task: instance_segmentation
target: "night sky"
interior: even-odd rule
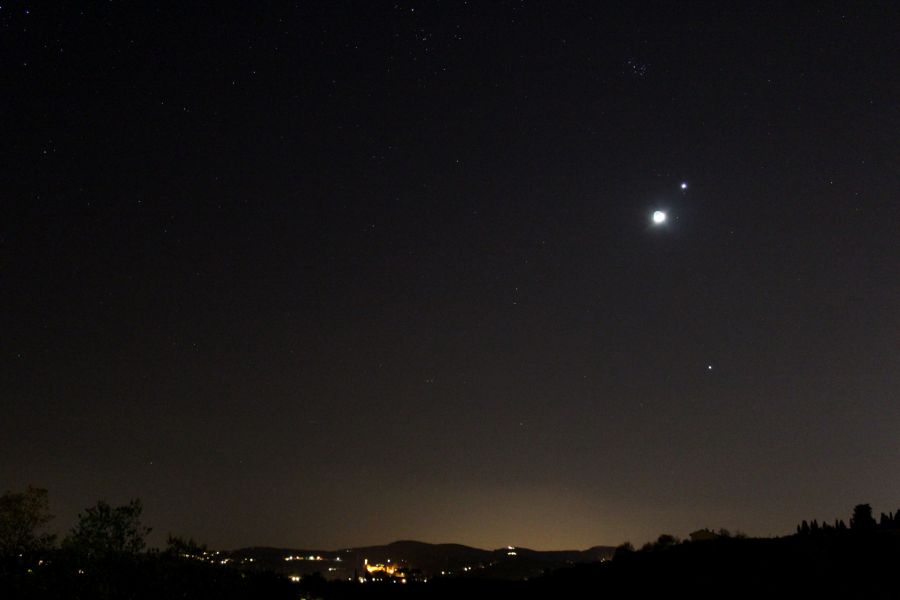
[[[100,497],[117,504],[139,496],[156,545],[171,531],[224,549],[257,544],[334,549],[406,538],[480,546],[585,547],[721,527],[758,535],[789,534],[800,519],[846,517],[856,502],[892,511],[900,499],[900,8],[896,3],[738,4],[554,2],[8,2],[0,12],[0,491],[46,486],[60,532]]]

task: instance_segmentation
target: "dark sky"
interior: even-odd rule
[[[585,547],[721,526],[758,535],[789,533],[800,519],[844,517],[858,501],[887,512],[900,504],[900,14],[897,3],[762,4],[510,2],[9,2],[0,7],[0,402],[0,488],[19,489],[30,483],[48,488],[60,531],[100,497],[118,504],[139,496],[158,544],[172,531],[224,548],[255,544],[331,548],[408,538],[482,546]],[[653,226],[654,210],[667,210],[667,222]]]

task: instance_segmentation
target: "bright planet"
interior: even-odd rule
[[[654,224],[661,224],[665,222],[667,218],[666,212],[658,210],[653,213],[652,218]]]

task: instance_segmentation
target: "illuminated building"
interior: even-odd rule
[[[390,581],[406,583],[408,566],[402,564],[389,561],[385,563],[369,563],[368,559],[364,559],[365,576],[365,580],[370,581]]]

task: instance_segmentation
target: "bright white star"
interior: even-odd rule
[[[687,182],[683,182],[679,185],[682,190],[686,190],[688,187],[688,186]]]
[[[666,212],[662,211],[655,211],[652,216],[652,220],[654,224],[661,224],[665,222],[667,218]]]

